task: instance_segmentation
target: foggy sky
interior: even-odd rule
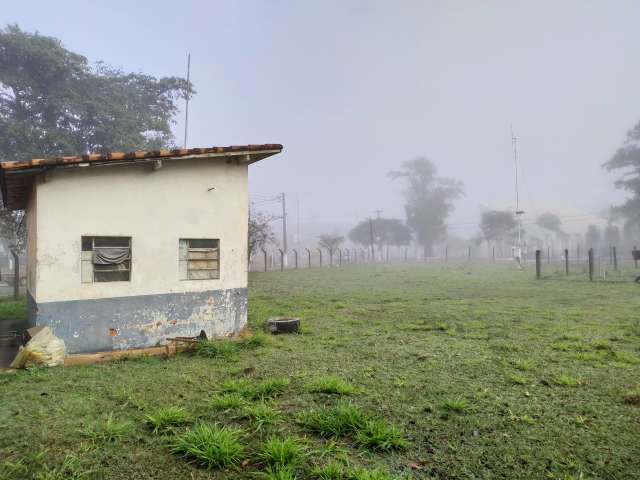
[[[519,140],[522,207],[529,221],[548,208],[564,217],[566,230],[580,229],[597,213],[622,198],[601,166],[624,141],[626,131],[640,119],[640,33],[640,2],[516,2],[343,1],[111,1],[107,2],[2,0],[0,23],[17,23],[25,30],[59,37],[69,49],[120,68],[159,76],[185,75],[187,51],[192,54],[192,79],[198,92],[191,104],[189,147],[273,142],[285,144],[284,153],[251,166],[250,183],[252,199],[260,200],[286,191],[290,205],[290,230],[296,232],[296,195],[299,199],[302,236],[317,235],[321,230],[345,233],[357,221],[381,209],[383,216],[404,217],[400,186],[386,175],[406,160],[425,155],[435,162],[441,174],[463,180],[466,194],[451,217],[451,233],[469,236],[475,233],[482,208],[514,208],[511,124]],[[175,127],[177,144],[182,144],[182,118]]]

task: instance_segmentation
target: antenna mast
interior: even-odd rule
[[[514,255],[518,263],[520,268],[522,268],[522,222],[521,217],[524,211],[520,210],[519,203],[518,167],[518,162],[517,139],[511,127],[511,133],[513,148],[513,153],[515,172],[515,198],[516,202],[515,211],[518,226],[516,250],[515,249]]]
[[[189,110],[190,88],[190,53],[188,53],[187,72],[187,91],[185,111],[185,120],[184,141],[183,148],[187,149],[188,130]]]

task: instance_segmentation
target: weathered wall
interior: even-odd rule
[[[25,214],[25,223],[27,236],[26,241],[26,258],[27,266],[26,270],[27,274],[27,290],[34,296],[36,295],[37,255],[37,191],[34,187],[30,194],[27,202],[27,206]]]
[[[185,336],[197,336],[202,329],[211,337],[222,337],[234,335],[241,331],[246,324],[247,306],[247,288],[185,293],[176,293],[84,300],[36,303],[29,299],[30,309],[34,308],[35,324],[49,326],[55,335],[63,339],[69,353],[92,352],[156,346],[165,344],[166,337]]]
[[[247,222],[248,212],[247,169],[246,165],[230,165],[221,160],[194,159],[165,162],[162,169],[153,172],[149,165],[75,168],[53,170],[46,181],[39,181],[37,187],[37,264],[35,301],[43,302],[205,291],[247,287]],[[80,270],[81,239],[83,235],[132,237],[131,281],[127,282],[81,283]],[[178,243],[180,238],[220,238],[220,279],[202,280],[178,280]]]
[[[164,162],[163,169],[152,171],[150,165],[95,167],[53,170],[37,183],[36,261],[38,267],[30,269],[34,276],[31,294],[30,323],[47,324],[66,341],[70,352],[80,352],[152,346],[163,343],[165,337],[197,335],[202,328],[210,335],[227,335],[238,332],[246,323],[248,193],[247,188],[247,166],[227,164],[222,160],[195,159]],[[97,236],[128,236],[132,238],[131,280],[127,282],[82,283],[80,271],[81,239],[82,235]],[[205,280],[179,280],[178,245],[180,238],[220,238],[220,278]]]

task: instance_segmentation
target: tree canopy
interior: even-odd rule
[[[518,233],[516,231],[517,223],[512,211],[500,211],[494,210],[492,211],[487,211],[482,213],[480,224],[480,227],[482,238],[488,242],[497,241],[503,241],[511,238]]]
[[[562,235],[563,233],[562,228],[562,224],[561,220],[557,215],[550,212],[546,212],[539,215],[536,220],[536,224],[541,227],[552,232]]]
[[[404,162],[399,170],[388,173],[392,179],[403,179],[406,185],[404,192],[406,200],[405,209],[407,225],[415,232],[418,243],[423,246],[425,257],[430,255],[434,245],[446,236],[446,219],[454,209],[453,201],[463,195],[462,183],[456,180],[437,177],[437,168],[428,158],[419,158],[414,160]]]
[[[388,245],[395,246],[401,246],[408,245],[412,239],[412,231],[401,220],[390,218],[377,218],[375,219],[362,221],[352,228],[347,237],[354,243],[365,246],[371,246],[371,230],[373,230],[374,244],[379,250]]]
[[[178,101],[193,94],[193,90],[186,80],[176,77],[157,78],[139,73],[125,73],[101,63],[90,65],[85,57],[66,49],[58,39],[22,31],[17,25],[9,25],[0,31],[0,159],[15,160],[65,155],[77,155],[89,152],[128,151],[140,149],[156,149],[173,145],[174,140],[171,129],[174,115],[178,112]],[[23,250],[25,229],[21,226],[22,214],[1,209],[0,214],[0,226],[3,236],[9,239],[12,248]]]
[[[334,234],[324,234],[319,237],[318,244],[320,248],[324,248],[328,250],[331,255],[335,252],[346,239],[342,236]]]
[[[0,158],[23,159],[62,155],[76,155],[88,152],[127,151],[139,149],[155,149],[173,144],[171,126],[178,109],[177,101],[192,93],[191,86],[183,79],[175,77],[159,78],[139,73],[126,73],[101,63],[90,65],[85,57],[66,49],[58,39],[22,31],[16,24],[0,30]]]
[[[615,186],[628,192],[630,196],[626,200],[626,202],[614,208],[614,212],[624,217],[628,226],[640,226],[640,121],[631,130],[627,132],[627,137],[623,146],[617,150],[614,156],[603,166],[609,171],[615,171],[620,173],[621,177],[615,182]]]
[[[592,225],[588,225],[587,230],[585,234],[585,241],[587,248],[598,248],[601,243],[601,233],[599,229],[596,225],[590,224]]]

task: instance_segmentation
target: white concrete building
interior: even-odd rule
[[[163,345],[167,337],[198,335],[202,329],[211,337],[237,334],[246,326],[247,290],[248,164],[281,152],[281,144],[257,145],[88,155],[0,163],[2,195],[6,209],[26,209],[28,315],[30,325],[47,325],[65,342],[69,352],[89,352]]]

